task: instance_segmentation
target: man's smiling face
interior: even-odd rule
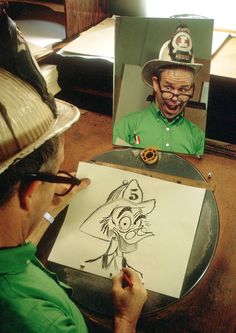
[[[155,92],[156,96],[155,100],[157,105],[165,117],[170,121],[180,114],[183,110],[187,102],[181,100],[181,94],[188,95],[191,97],[193,92],[194,76],[193,72],[189,69],[184,67],[182,68],[170,68],[164,69],[162,73],[161,72],[160,82],[158,82],[158,78],[155,76],[153,76],[153,88]],[[164,99],[165,93],[169,93],[167,92],[173,93],[172,97],[168,99]]]

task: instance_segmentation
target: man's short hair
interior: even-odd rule
[[[44,144],[21,160],[18,161],[12,165],[1,174],[0,175],[0,206],[7,202],[11,198],[14,193],[15,187],[17,183],[21,180],[22,175],[28,173],[37,172],[41,169],[43,165],[47,164],[50,161],[54,160],[57,154],[59,143],[59,137],[55,137],[43,143]]]

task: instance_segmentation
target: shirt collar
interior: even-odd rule
[[[36,252],[36,248],[32,243],[28,243],[17,247],[0,249],[0,275],[2,274],[13,273],[20,270],[24,269],[27,264],[31,261]]]
[[[157,106],[156,103],[152,102],[152,108],[156,115],[157,115],[166,123],[170,125],[177,124],[178,122],[181,123],[184,117],[184,116],[183,112],[176,117],[170,122],[169,122],[165,116]]]

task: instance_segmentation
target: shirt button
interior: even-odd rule
[[[167,126],[166,131],[169,131],[171,129],[168,127]]]
[[[166,145],[168,148],[170,144],[168,143],[166,143]]]

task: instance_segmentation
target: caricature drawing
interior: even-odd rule
[[[81,231],[88,234],[93,237],[98,238],[109,243],[106,251],[97,257],[86,260],[87,263],[91,263],[98,260],[101,260],[103,269],[107,269],[111,267],[111,264],[117,270],[121,267],[130,266],[125,255],[138,249],[138,243],[145,238],[152,236],[154,236],[154,234],[148,230],[150,224],[147,218],[149,214],[153,211],[156,205],[156,200],[154,199],[143,201],[143,193],[136,179],[132,179],[131,181],[123,181],[122,185],[121,185],[110,193],[105,203],[98,208],[84,221],[80,227]]]
[[[187,269],[204,200],[206,189],[189,186],[118,169],[92,163],[80,162],[78,170],[78,178],[84,178],[91,174],[91,184],[83,193],[79,192],[77,197],[69,206],[66,217],[50,255],[49,260],[55,263],[76,269],[86,278],[90,279],[90,274],[102,278],[111,279],[121,268],[126,266],[134,269],[145,283],[146,289],[155,292],[177,298],[180,296]]]

